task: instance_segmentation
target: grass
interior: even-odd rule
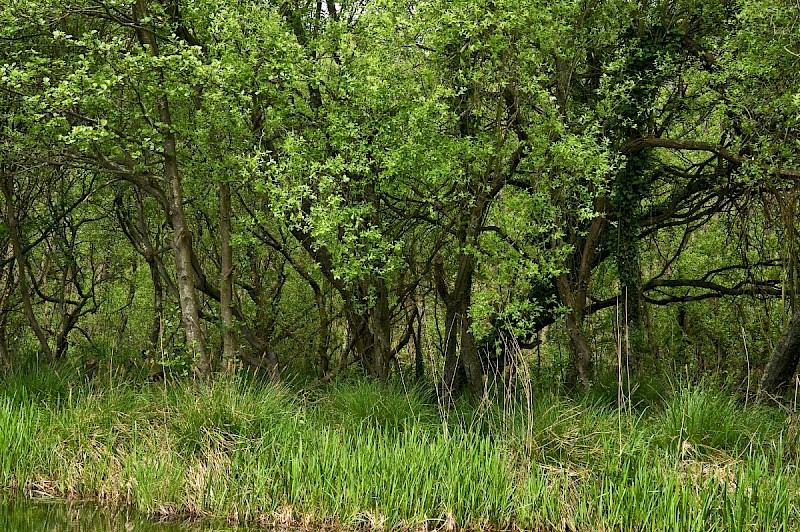
[[[727,393],[706,385],[682,385],[635,409],[620,410],[598,397],[569,398],[550,393],[522,395],[499,406],[490,402],[441,414],[421,389],[356,381],[305,392],[282,385],[228,377],[209,384],[89,384],[44,374],[36,384],[30,375],[7,377],[0,393],[0,487],[33,495],[97,500],[107,504],[131,504],[155,516],[216,517],[267,524],[317,525],[326,523],[355,528],[518,527],[535,530],[796,530],[800,525],[800,506],[796,418],[766,407],[743,406]]]

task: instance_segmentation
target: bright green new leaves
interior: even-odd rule
[[[105,185],[118,203],[143,197],[153,238],[164,240],[156,226],[168,222],[164,137],[173,134],[194,252],[211,324],[215,313],[213,281],[220,266],[218,186],[223,182],[231,187],[239,323],[264,322],[264,305],[279,305],[259,283],[264,277],[292,287],[294,301],[314,300],[322,323],[330,326],[322,301],[328,296],[332,320],[368,321],[380,293],[392,315],[381,333],[408,330],[411,293],[439,293],[431,270],[436,257],[442,257],[444,284],[453,289],[460,274],[463,282],[449,303],[470,302],[456,311],[478,337],[490,335],[500,321],[530,333],[577,298],[578,315],[591,300],[592,269],[614,255],[619,277],[602,288],[610,298],[619,285],[648,284],[636,262],[655,256],[638,237],[680,227],[719,196],[740,198],[768,184],[783,191],[798,165],[800,105],[798,13],[792,2],[683,0],[673,2],[496,0],[332,2],[328,3],[181,0],[146,3],[150,15],[137,27],[132,0],[10,0],[0,14],[3,159],[78,171]],[[576,297],[555,295],[554,280],[565,273]],[[159,52],[144,49],[136,29],[154,32]],[[162,101],[168,101],[171,125],[161,123]],[[167,217],[155,221],[153,201]],[[618,236],[629,233],[623,250]],[[284,282],[291,267],[298,276]]]

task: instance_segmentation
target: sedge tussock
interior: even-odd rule
[[[701,388],[679,390],[645,415],[618,411],[589,402],[547,395],[500,407],[454,410],[444,416],[416,390],[405,399],[401,390],[362,382],[350,389],[341,383],[299,401],[282,386],[262,387],[223,382],[136,392],[126,388],[97,389],[59,404],[0,399],[0,424],[28,437],[24,443],[0,433],[0,480],[2,488],[23,490],[30,496],[93,499],[106,505],[129,504],[158,518],[193,517],[225,519],[233,523],[255,523],[280,529],[425,530],[655,530],[789,530],[800,527],[798,461],[787,449],[795,422],[762,415],[762,411],[742,410],[718,392]],[[703,410],[710,407],[723,410],[729,421]]]

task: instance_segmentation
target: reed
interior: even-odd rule
[[[800,504],[797,451],[786,447],[786,414],[764,407],[744,407],[722,391],[709,386],[679,386],[649,407],[621,410],[592,398],[564,398],[551,393],[515,400],[440,413],[420,389],[364,382],[340,383],[308,394],[281,384],[250,382],[233,377],[206,384],[58,383],[58,391],[8,384],[0,394],[0,483],[4,489],[36,495],[95,499],[108,504],[131,504],[154,515],[213,517],[278,524],[329,522],[344,526],[378,528],[431,528],[441,526],[516,526],[538,530],[792,530],[800,527]]]

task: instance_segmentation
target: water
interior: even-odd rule
[[[237,528],[221,523],[197,522],[186,521],[158,522],[130,508],[105,509],[92,504],[49,500],[28,500],[0,496],[0,531],[7,532],[157,532],[200,531],[207,532],[216,531],[220,532],[254,530],[241,527]]]

